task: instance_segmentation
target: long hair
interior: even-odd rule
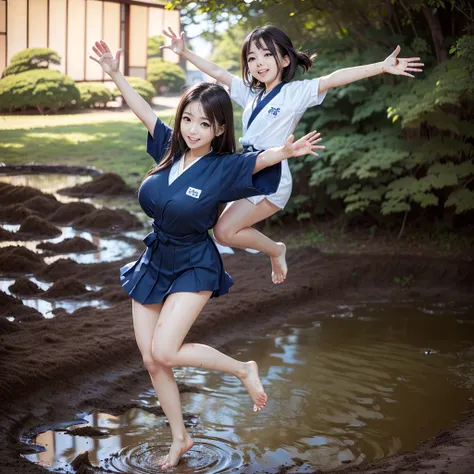
[[[278,68],[279,72],[282,72],[282,82],[290,81],[294,76],[299,65],[305,73],[312,67],[316,55],[308,55],[306,52],[296,51],[290,39],[285,32],[278,28],[270,25],[266,25],[256,29],[249,34],[245,40],[242,49],[241,56],[242,78],[245,84],[255,91],[261,90],[265,88],[264,84],[256,79],[250,74],[248,64],[248,57],[252,43],[255,42],[258,49],[268,49],[274,55]],[[278,58],[277,49],[282,57],[288,56],[290,60],[289,65],[283,68]]]
[[[158,171],[166,168],[172,164],[174,156],[179,155],[183,155],[189,148],[181,134],[180,127],[183,113],[188,104],[195,102],[199,102],[207,119],[208,119],[215,134],[222,125],[225,129],[221,135],[214,137],[211,144],[214,152],[218,154],[228,154],[235,153],[236,147],[233,116],[233,110],[231,100],[227,92],[219,85],[208,83],[200,83],[186,90],[179,103],[175,118],[175,126],[173,130],[169,148],[166,152],[166,155],[160,163],[148,172],[145,178]]]

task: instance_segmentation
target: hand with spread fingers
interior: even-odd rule
[[[294,135],[290,135],[290,136],[286,141],[284,147],[284,152],[294,157],[303,156],[309,154],[316,156],[320,156],[314,151],[318,149],[323,151],[326,147],[321,145],[317,145],[322,139],[317,131],[312,131],[295,142],[294,139],[295,139]]]
[[[96,41],[93,47],[93,52],[98,56],[98,60],[95,56],[89,56],[92,60],[100,64],[104,71],[105,72],[110,75],[119,70],[120,58],[122,50],[121,49],[117,50],[115,57],[112,54],[106,42],[102,40],[100,41]]]
[[[171,45],[166,45],[160,46],[160,49],[169,49],[176,54],[180,55],[184,52],[185,48],[185,37],[183,31],[179,36],[175,33],[171,27],[168,27],[168,30],[163,29],[163,35],[171,39]]]
[[[395,75],[401,75],[413,78],[415,76],[406,71],[417,72],[422,72],[423,70],[424,63],[420,63],[420,57],[408,58],[398,58],[401,49],[398,45],[395,50],[384,60],[383,65],[383,72],[389,73]]]

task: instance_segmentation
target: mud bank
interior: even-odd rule
[[[125,195],[132,196],[136,191],[128,187],[123,179],[119,175],[112,173],[107,173],[93,179],[92,181],[72,187],[60,189],[58,193],[79,198],[101,196],[116,196]]]
[[[0,410],[0,464],[4,473],[43,473],[47,471],[19,457],[23,448],[18,441],[19,430],[70,416],[78,411],[93,409],[115,414],[123,407],[129,408],[132,391],[148,388],[150,384],[134,340],[129,301],[124,301],[109,309],[83,308],[70,315],[59,313],[54,319],[23,323],[2,323],[6,328],[1,336],[1,369],[0,396],[4,402]],[[284,285],[271,285],[267,259],[260,255],[254,256],[241,252],[224,258],[226,268],[236,281],[229,295],[211,300],[189,334],[188,341],[206,342],[224,350],[233,339],[263,333],[268,325],[283,322],[283,317],[274,315],[319,311],[338,303],[386,299],[428,301],[456,301],[473,302],[472,289],[474,267],[471,263],[446,259],[417,258],[412,256],[383,256],[325,255],[313,247],[289,252],[290,275]],[[457,426],[424,443],[415,451],[395,456],[369,466],[348,467],[337,472],[362,472],[373,473],[398,472],[471,473],[474,456],[474,418],[472,414]],[[83,266],[64,259],[41,271],[60,280],[72,274],[81,282],[101,281],[110,292],[118,280],[118,269],[123,262]],[[394,282],[394,277],[412,275],[410,287],[402,287]],[[79,469],[87,467],[78,461]],[[95,472],[91,467],[83,472]]]

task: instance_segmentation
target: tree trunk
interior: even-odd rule
[[[435,49],[437,58],[438,65],[449,58],[447,49],[444,45],[444,35],[436,12],[434,14],[432,8],[427,7],[423,7],[423,12],[430,28]]]

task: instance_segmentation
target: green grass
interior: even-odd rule
[[[145,147],[146,141],[146,131],[142,123],[136,119],[124,120],[116,120],[82,123],[74,123],[58,124],[58,120],[51,122],[49,117],[44,117],[44,123],[40,125],[38,116],[33,116],[30,122],[24,117],[23,123],[32,123],[32,127],[16,129],[0,129],[0,161],[9,164],[26,164],[87,165],[96,167],[106,172],[113,172],[122,176],[129,185],[135,187],[150,168],[154,162],[146,153]],[[241,112],[235,113],[236,133],[238,138],[241,134]],[[160,116],[164,123],[170,123],[173,117],[167,116]],[[65,121],[70,119],[65,115]]]

